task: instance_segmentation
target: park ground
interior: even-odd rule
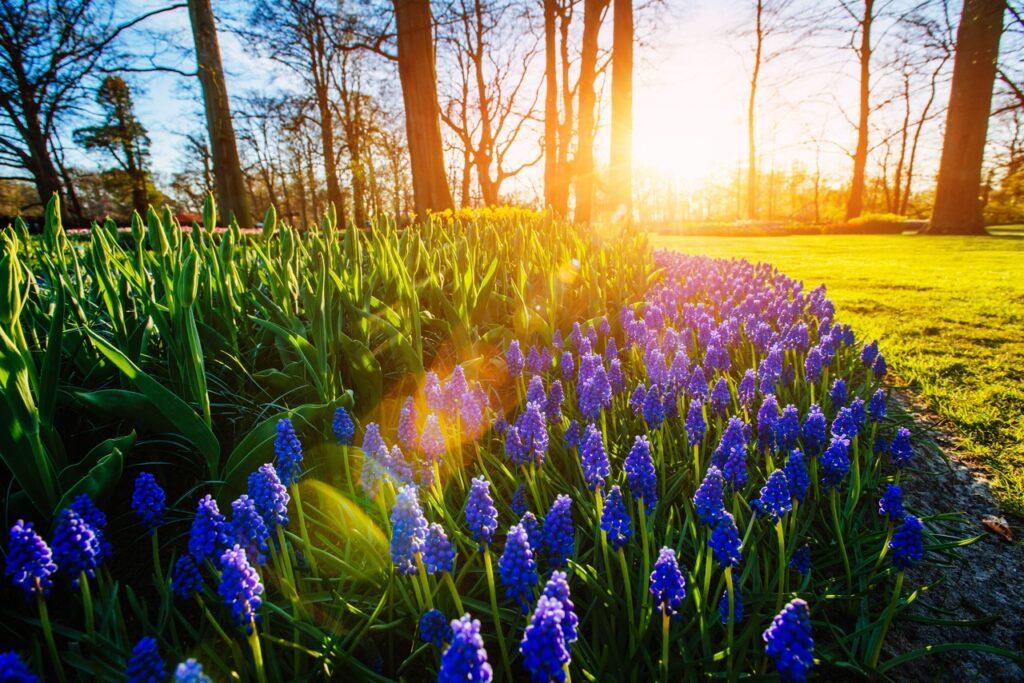
[[[803,280],[808,289],[824,283],[838,310],[837,319],[851,323],[863,339],[878,338],[899,386],[904,384],[950,425],[960,451],[987,472],[1001,509],[1018,517],[1024,516],[1024,239],[1019,233],[986,237],[878,236],[867,235],[768,237],[652,237],[653,247],[706,255],[769,262],[787,274]]]

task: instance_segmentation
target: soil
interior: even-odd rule
[[[1009,518],[999,511],[984,472],[958,449],[957,440],[951,427],[907,393],[896,394],[895,399],[916,416],[918,428],[924,429],[942,450],[919,451],[914,474],[904,480],[904,501],[916,513],[927,515],[953,511],[963,513],[956,520],[935,522],[931,527],[956,538],[983,536],[980,541],[957,550],[946,566],[930,564],[915,571],[914,581],[931,586],[893,625],[885,646],[890,656],[944,643],[980,643],[1024,653],[1024,546],[1021,520]],[[985,681],[1024,681],[1024,668],[1018,663],[995,654],[958,650],[925,656],[888,672],[894,680]],[[1010,544],[982,524],[983,517],[1006,517],[1015,539]],[[923,623],[913,619],[983,620],[997,614],[998,620],[980,625],[956,626]]]

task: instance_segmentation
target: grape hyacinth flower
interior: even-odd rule
[[[179,663],[175,669],[173,679],[173,683],[212,683],[212,679],[204,673],[202,665],[195,658],[189,658],[184,661]]]
[[[701,400],[692,400],[689,406],[685,423],[685,430],[687,434],[688,443],[693,446],[698,445],[702,440],[706,431],[706,424],[703,415]]]
[[[540,522],[532,512],[527,511],[521,516],[519,524],[526,532],[535,560],[539,560],[540,555],[544,545]]]
[[[741,594],[738,588],[733,591],[733,611],[734,623],[740,623],[743,618],[743,604]],[[722,625],[727,624],[729,619],[729,598],[727,590],[723,590],[719,603],[719,611]]]
[[[39,683],[40,679],[25,663],[15,651],[7,651],[5,652],[0,652],[0,681],[7,683]]]
[[[420,447],[426,458],[429,463],[439,463],[444,455],[446,448],[444,435],[441,429],[438,417],[434,412],[427,416],[420,439]]]
[[[822,483],[826,490],[837,488],[850,471],[849,441],[844,438],[836,437],[832,441],[821,458],[821,475]]]
[[[751,507],[757,515],[767,516],[773,523],[778,522],[781,517],[792,510],[792,505],[789,485],[785,475],[781,470],[776,469],[769,476],[764,487],[760,491],[760,497],[753,502]]]
[[[805,452],[809,457],[813,458],[820,454],[827,439],[827,421],[818,404],[812,404],[801,428],[801,441]]]
[[[562,567],[573,554],[575,544],[574,535],[574,527],[571,513],[572,499],[561,493],[552,504],[545,518],[542,529],[542,543],[550,564],[555,567]]]
[[[723,494],[725,481],[719,468],[711,464],[702,482],[695,492],[694,503],[698,519],[703,523],[710,526],[714,526],[724,511],[724,498]]]
[[[725,417],[727,413],[728,407],[732,399],[730,389],[727,380],[722,376],[715,385],[711,393],[710,400],[710,405],[712,414],[718,417]]]
[[[900,427],[893,438],[890,447],[890,451],[892,464],[898,468],[902,468],[909,464],[913,457],[913,451],[911,443],[911,435],[909,430],[904,427]]]
[[[718,446],[712,457],[712,462],[719,466],[726,480],[734,490],[740,489],[747,483],[748,475],[746,460],[746,446],[747,442],[746,429],[747,425],[740,419],[736,417],[731,417]]]
[[[419,437],[417,423],[417,413],[414,399],[408,396],[403,403],[400,413],[397,431],[398,440],[404,450],[410,452],[414,452],[417,448],[419,444]]]
[[[613,551],[617,551],[629,542],[632,532],[630,515],[626,508],[619,485],[614,485],[609,490],[604,502],[600,526],[607,536],[608,543]]]
[[[342,446],[351,446],[355,435],[355,425],[348,411],[343,407],[338,407],[335,411],[332,421],[332,429],[337,445]]]
[[[383,438],[381,437],[379,425],[375,422],[371,422],[366,425],[361,446],[365,458],[374,458],[381,448],[386,448]]]
[[[163,683],[166,679],[165,663],[160,655],[156,640],[151,637],[144,637],[137,642],[131,653],[124,672],[126,683]]]
[[[790,558],[789,567],[801,574],[805,576],[809,574],[811,566],[811,551],[809,545],[803,544],[796,549]]]
[[[583,437],[580,452],[581,465],[588,488],[592,491],[602,487],[610,472],[609,460],[603,444],[603,439],[600,431],[592,424],[588,424]]]
[[[225,604],[230,608],[234,620],[239,626],[243,626],[248,634],[252,634],[254,626],[260,621],[259,610],[261,606],[264,588],[257,572],[250,564],[243,549],[237,545],[224,551],[220,559],[221,578],[218,591]]]
[[[141,472],[135,479],[135,488],[132,494],[132,510],[146,528],[151,537],[158,527],[164,523],[164,509],[166,500],[163,489],[156,482],[156,478],[148,472]]]
[[[824,365],[824,361],[819,347],[814,347],[809,350],[805,359],[805,376],[808,382],[815,383],[820,379]]]
[[[265,563],[268,550],[269,530],[254,502],[248,495],[244,494],[232,502],[232,519],[230,525],[230,543],[245,550],[247,557],[251,564],[260,565]]]
[[[859,429],[856,418],[852,410],[848,407],[842,407],[838,411],[830,429],[831,433],[834,437],[839,437],[848,440],[852,440],[858,435]]]
[[[878,354],[878,340],[874,340],[871,342],[864,345],[861,351],[860,358],[862,362],[865,366],[870,368],[874,362]]]
[[[291,420],[287,418],[283,418],[277,422],[277,433],[274,444],[279,479],[286,486],[290,486],[296,483],[301,475],[301,465],[303,458],[302,447]]]
[[[527,404],[526,410],[522,413],[516,423],[515,427],[522,442],[523,449],[529,458],[538,465],[543,464],[548,450],[549,439],[546,420],[541,403],[532,402]]]
[[[199,562],[209,558],[216,557],[227,544],[227,524],[225,518],[219,511],[216,501],[208,494],[199,501],[191,529],[188,546],[190,554]]]
[[[533,375],[530,379],[527,386],[526,400],[527,404],[531,403],[535,403],[542,406],[546,400],[546,390],[544,385],[543,378],[539,375]]]
[[[635,416],[642,412],[646,400],[647,390],[643,384],[638,384],[631,394],[629,401],[629,406]]]
[[[774,442],[775,452],[781,454],[787,453],[792,450],[796,443],[800,430],[800,422],[798,408],[790,403],[782,411],[781,415],[775,423],[774,428]]]
[[[442,525],[432,522],[428,527],[423,545],[422,559],[426,572],[432,574],[453,571],[455,552]]]
[[[520,347],[519,341],[514,339],[511,342],[506,352],[506,364],[510,376],[515,377],[519,377],[523,371],[525,360]]]
[[[438,374],[433,371],[428,371],[425,376],[425,381],[424,392],[428,409],[432,411],[439,411],[445,408],[444,394]]]
[[[523,664],[530,673],[533,681],[540,683],[551,681],[564,682],[566,678],[565,667],[570,659],[570,654],[565,642],[562,624],[565,616],[564,611],[559,601],[542,595],[538,600],[521,642],[520,651],[523,656]]]
[[[836,378],[830,390],[830,399],[833,406],[844,406],[847,401],[847,389],[845,381],[840,378]]]
[[[678,566],[675,551],[667,547],[662,547],[650,577],[649,590],[654,599],[654,603],[663,615],[672,616],[676,614],[686,595],[685,584],[685,579]]]
[[[79,577],[84,573],[87,578],[92,578],[99,563],[100,546],[94,531],[74,510],[65,507],[58,517],[53,536],[53,557],[60,569],[71,578],[74,586],[79,586]]]
[[[774,447],[775,439],[775,425],[779,417],[779,410],[777,400],[773,394],[767,394],[764,398],[757,414],[758,448],[763,451]]]
[[[173,592],[179,597],[186,598],[196,593],[202,592],[204,583],[198,566],[194,558],[189,554],[184,554],[177,559],[172,572],[171,583]]]
[[[505,432],[504,450],[506,455],[511,463],[516,466],[523,466],[529,463],[530,457],[530,452],[524,443],[517,425],[510,425]]]
[[[571,351],[566,350],[561,353],[559,363],[562,379],[567,380],[567,381],[573,377],[575,370],[574,359]]]
[[[742,559],[741,548],[742,544],[734,518],[729,512],[722,512],[708,540],[708,546],[712,551],[713,556],[722,568],[733,567],[738,567]]]
[[[574,604],[570,597],[570,591],[565,571],[554,570],[541,593],[549,598],[558,600],[562,607],[564,615],[561,625],[566,646],[570,647],[577,639],[578,635],[577,631],[578,619],[574,609]]]
[[[53,560],[53,553],[43,538],[36,533],[33,523],[19,520],[10,529],[9,541],[7,550],[5,572],[15,585],[29,596],[39,594],[45,597],[53,586],[52,576],[58,569]]]
[[[273,465],[268,463],[261,466],[248,476],[248,496],[253,502],[269,531],[277,527],[287,527],[289,521],[287,508],[290,498],[286,488],[281,482]]]
[[[651,514],[654,510],[658,500],[657,487],[657,476],[651,454],[651,448],[650,443],[646,436],[637,436],[631,449],[625,460],[624,465],[627,479],[633,498],[642,500],[647,514]]]
[[[487,683],[492,680],[492,669],[488,661],[487,654],[480,631],[480,622],[471,618],[469,614],[464,614],[460,619],[451,621],[452,635],[450,644],[443,654],[438,675],[438,683]]]
[[[579,423],[575,419],[571,420],[566,429],[564,435],[564,444],[567,449],[577,448],[580,444],[581,435]]]
[[[790,497],[799,502],[803,502],[811,482],[803,453],[798,449],[792,449],[783,469],[788,486]]]
[[[104,537],[108,518],[96,505],[88,493],[82,493],[74,498],[69,505],[94,531],[100,544],[100,554],[98,558],[101,562],[112,554],[111,543]]]
[[[538,579],[534,557],[526,530],[519,524],[512,526],[507,533],[505,547],[498,563],[500,577],[505,588],[505,596],[518,604],[523,614],[528,613],[530,600]]]
[[[872,365],[872,372],[876,380],[880,380],[884,378],[888,371],[887,364],[883,355],[880,352],[876,357]]]
[[[494,532],[497,528],[497,512],[489,491],[490,483],[484,476],[480,475],[472,480],[465,507],[465,519],[472,536],[480,545],[481,550],[490,543]]]
[[[410,575],[417,572],[416,554],[421,552],[425,541],[428,524],[422,512],[418,498],[418,491],[415,486],[407,485],[400,488],[397,494],[395,503],[390,513],[390,519],[392,530],[390,549],[392,560],[399,573]]]
[[[442,612],[436,609],[430,609],[421,616],[419,623],[420,637],[422,641],[433,645],[439,649],[443,648],[445,643],[451,642],[454,632],[449,622]]]
[[[515,490],[511,499],[510,506],[513,512],[517,516],[521,516],[527,511],[528,507],[526,499],[526,489],[525,484],[520,483]]]
[[[898,485],[888,484],[880,499],[878,509],[880,515],[888,517],[890,522],[894,522],[898,521],[904,517],[905,513],[904,507],[902,501],[902,488]]]
[[[686,389],[686,394],[691,397],[702,400],[706,400],[708,396],[708,384],[703,369],[698,365],[693,368]]]
[[[551,385],[547,399],[543,409],[549,423],[561,423],[562,419],[561,407],[565,398],[563,386],[561,380],[555,380]]]
[[[656,429],[661,425],[665,418],[665,412],[661,397],[656,387],[652,386],[645,394],[642,406],[642,411],[644,419],[649,429]]]
[[[749,410],[753,403],[756,392],[756,376],[754,370],[747,369],[738,387],[738,399],[740,404],[745,410]]]
[[[766,655],[773,660],[782,680],[798,683],[806,680],[807,674],[813,665],[813,649],[814,645],[811,633],[811,622],[807,603],[801,599],[797,598],[788,603],[774,619],[772,624],[763,634]]]
[[[872,422],[879,423],[885,418],[887,413],[886,398],[886,394],[884,389],[878,389],[871,397],[867,405],[867,412],[868,416]]]
[[[923,558],[923,546],[922,537],[923,525],[917,517],[907,514],[900,525],[896,530],[888,546],[892,553],[892,562],[894,567],[900,571],[904,571],[910,568]]]
[[[401,484],[412,484],[414,479],[412,467],[406,459],[400,447],[396,444],[392,446],[387,458],[387,469],[391,476]]]

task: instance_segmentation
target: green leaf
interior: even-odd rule
[[[67,489],[55,508],[55,513],[68,505],[74,498],[82,493],[87,493],[95,500],[100,500],[104,498],[114,489],[121,477],[123,471],[124,457],[120,450],[114,448],[110,453],[101,457],[86,475],[77,480],[71,487]]]
[[[339,407],[351,408],[354,402],[352,392],[347,392],[338,399],[326,404],[307,404],[291,410],[281,412],[263,421],[246,435],[233,449],[226,460],[222,477],[225,487],[232,491],[241,490],[244,486],[249,473],[265,463],[274,461],[274,440],[276,436],[277,424],[280,419],[287,417],[292,419],[300,439],[306,442],[307,447],[311,445],[310,439],[321,440],[324,426],[329,423],[335,410]]]
[[[138,367],[120,351],[94,332],[86,330],[98,350],[130,380],[133,385],[153,403],[157,410],[173,424],[175,428],[193,444],[205,458],[209,473],[217,473],[220,453],[220,446],[212,430],[192,408],[174,393],[166,388]]]

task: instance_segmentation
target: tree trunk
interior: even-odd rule
[[[593,143],[595,133],[596,75],[596,65],[601,18],[607,0],[584,0],[584,16],[579,79],[579,124],[577,153],[575,159],[576,169],[576,196],[575,219],[581,223],[589,223],[592,219],[594,196],[594,166]]]
[[[229,217],[233,214],[241,227],[252,227],[253,215],[241,168],[231,116],[215,22],[210,0],[188,0],[189,11],[197,57],[198,73],[203,93],[214,173],[216,191],[218,203],[224,216]]]
[[[956,49],[944,141],[940,162],[934,209],[928,232],[944,234],[985,234],[981,200],[981,174],[999,47],[1006,4],[1005,0],[965,0],[957,34]]]
[[[47,139],[43,133],[38,114],[38,108],[31,96],[25,93],[22,98],[23,108],[25,112],[26,126],[23,137],[31,155],[25,161],[25,166],[33,178],[41,205],[45,207],[50,198],[55,193],[61,195],[60,174],[51,154]]]
[[[757,0],[755,11],[755,51],[749,91],[747,115],[748,157],[747,180],[747,198],[746,217],[750,220],[757,219],[758,193],[755,127],[756,97],[762,60],[764,39],[763,20],[764,0]]]
[[[570,70],[571,64],[569,56],[571,13],[571,0],[558,6],[559,23],[558,27],[559,39],[559,52],[561,72],[562,118],[559,128],[557,162],[556,194],[552,203],[556,214],[567,217],[568,211],[569,185],[575,170],[569,160],[569,151],[572,143],[574,114],[574,92],[570,82]]]
[[[846,220],[858,217],[863,211],[868,144],[870,103],[870,62],[872,54],[871,35],[873,20],[874,0],[864,0],[864,13],[860,22],[861,38],[858,53],[860,68],[860,94],[858,124],[858,134],[851,185],[846,211]]]
[[[632,0],[614,0],[613,16],[612,89],[611,99],[612,119],[610,176],[613,204],[617,212],[621,210],[628,221],[632,221],[632,165],[633,53],[634,31]]]
[[[544,192],[545,206],[557,212],[559,192],[558,187],[560,172],[558,161],[558,132],[559,126],[556,33],[556,0],[543,0],[544,29],[545,75],[544,151]]]
[[[421,218],[429,211],[438,211],[454,208],[445,170],[440,126],[431,14],[429,0],[393,0],[396,19],[399,75],[402,87],[411,170],[412,174],[415,211]]]

